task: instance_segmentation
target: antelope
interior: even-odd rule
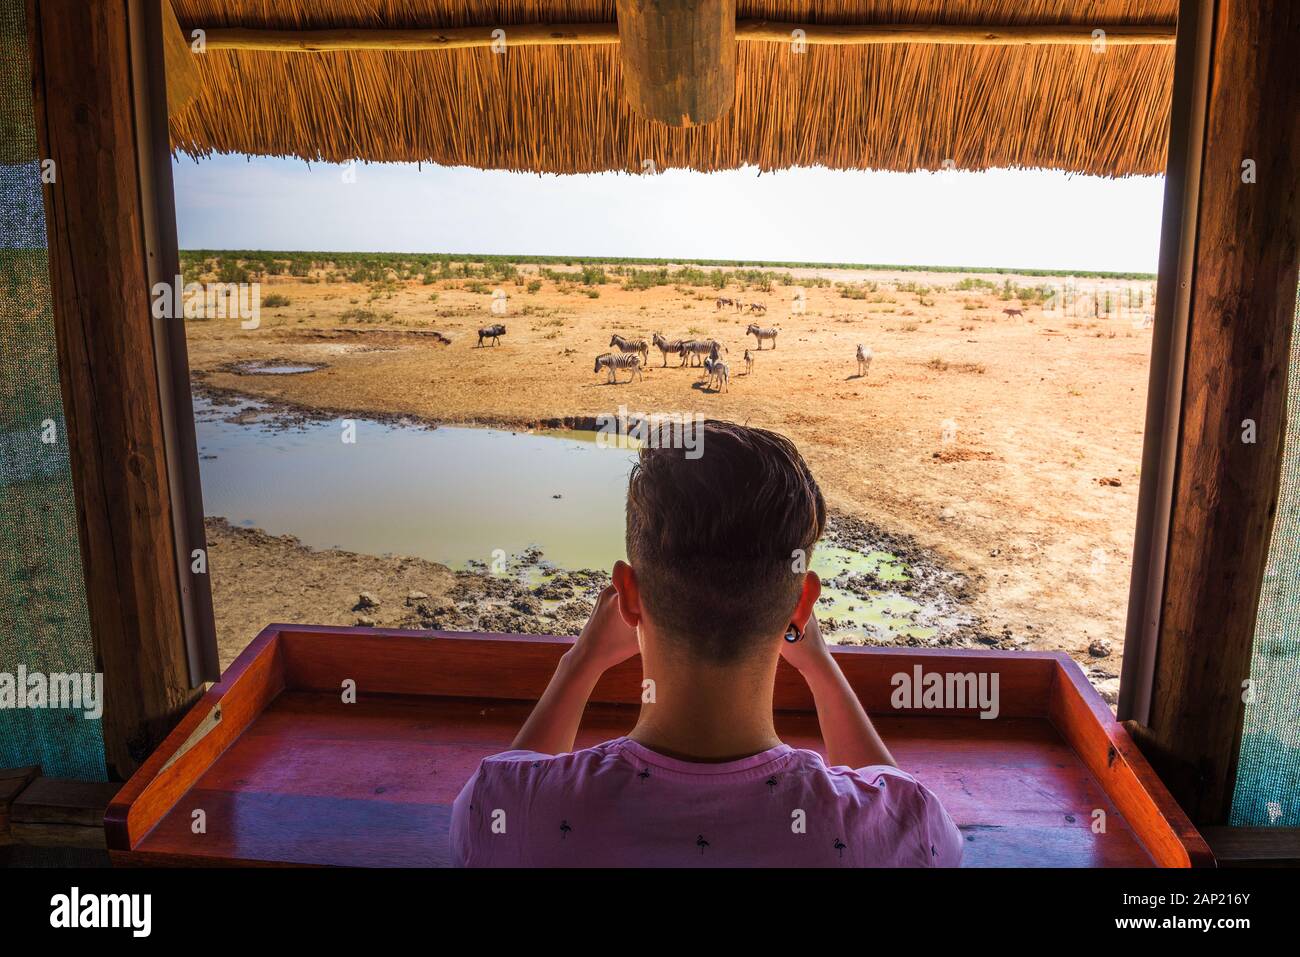
[[[859,343],[856,350],[856,358],[859,377],[865,377],[868,373],[870,365],[874,355],[871,349]]]
[[[756,323],[750,323],[746,330],[746,336],[751,334],[756,337],[758,350],[762,351],[762,341],[771,339],[774,350],[776,346],[776,338],[779,332],[778,328],[766,328],[758,326]]]
[[[746,349],[744,353],[745,373],[743,373],[747,376],[751,375],[753,370],[754,360],[749,349]]]
[[[680,350],[683,359],[681,365],[686,365],[688,360],[697,360],[690,365],[698,365],[700,359],[710,353],[714,347],[714,342],[710,340],[698,340],[693,339],[682,342]]]
[[[478,329],[478,347],[482,347],[484,340],[490,338],[493,346],[498,345],[499,337],[506,334],[506,326],[503,324],[495,324]]]
[[[1023,318],[1023,310],[1018,308],[1006,308],[1002,310],[1003,314],[1010,318],[1019,317]]]
[[[649,344],[643,339],[627,339],[619,335],[612,335],[609,347],[616,347],[623,353],[641,353],[644,364],[648,364]]]
[[[709,386],[714,392],[725,391],[729,381],[729,372],[726,362],[710,357],[704,360],[704,365],[708,373]]]
[[[652,337],[652,344],[661,351],[663,362],[663,367],[666,367],[666,358],[668,354],[680,354],[682,350],[682,339],[668,341],[661,333],[655,332]]]
[[[641,354],[634,352],[621,354],[606,353],[596,357],[593,373],[599,373],[602,367],[606,368],[608,375],[607,383],[612,384],[617,384],[616,369],[630,369],[629,384],[634,376],[639,380],[642,375],[641,369],[642,363]]]

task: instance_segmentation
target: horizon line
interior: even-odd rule
[[[879,271],[893,270],[913,272],[990,273],[1002,275],[1047,276],[1074,276],[1119,279],[1158,279],[1158,273],[1135,271],[1030,267],[863,263],[824,261],[785,261],[781,260],[610,256],[547,254],[494,254],[467,252],[397,252],[335,249],[297,250],[241,248],[222,249],[199,247],[178,249],[179,253],[256,254],[260,256],[339,255],[357,257],[421,258],[432,257],[468,262],[507,261],[513,263],[558,264],[599,264],[684,265],[777,268],[849,269]]]

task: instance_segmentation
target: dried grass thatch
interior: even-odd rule
[[[1172,46],[1111,48],[1100,54],[1085,46],[814,46],[798,56],[783,44],[741,43],[735,105],[730,114],[709,127],[681,130],[648,123],[624,104],[617,46],[529,47],[498,54],[486,49],[408,52],[283,53],[212,50],[198,57],[202,92],[172,120],[173,145],[188,155],[228,152],[292,156],[321,161],[407,161],[556,173],[684,167],[707,171],[753,165],[767,170],[796,166],[899,170],[955,168],[1040,167],[1111,176],[1160,173],[1164,168],[1173,62]],[[172,0],[182,26],[319,29],[346,27],[417,28],[615,20],[614,0],[468,3],[432,0]],[[1117,24],[1168,24],[1175,18],[1176,0],[824,0],[739,0],[737,17],[806,23]]]

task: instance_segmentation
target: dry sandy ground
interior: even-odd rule
[[[460,280],[398,283],[386,290],[359,284],[272,277],[260,291],[288,296],[290,305],[263,309],[260,328],[245,332],[236,318],[187,321],[191,366],[202,385],[355,416],[411,415],[439,422],[521,425],[612,412],[699,412],[780,431],[798,442],[833,507],[915,539],[953,568],[973,576],[976,609],[992,627],[1033,648],[1064,649],[1092,666],[1092,677],[1105,692],[1117,686],[1136,507],[1150,333],[1128,315],[1080,318],[983,291],[957,291],[959,275],[803,270],[839,282],[875,282],[867,300],[844,298],[838,288],[805,287],[806,312],[790,312],[795,289],[777,284],[769,291],[726,289],[721,295],[769,306],[757,322],[781,328],[776,350],[756,351],[753,375],[741,374],[749,315],[714,307],[714,289],[666,286],[643,290],[544,281],[539,291],[506,282],[507,313],[492,314],[492,288],[473,292]],[[715,337],[730,347],[731,389],[719,395],[697,387],[698,371],[661,366],[657,351],[642,381],[610,385],[592,372],[593,356],[607,351],[611,333],[648,337],[656,330],[675,337]],[[256,376],[232,370],[233,361],[279,359],[326,365],[308,376]],[[477,327],[502,320],[509,330],[497,348],[475,348]],[[868,377],[857,378],[853,352],[860,342],[875,352]],[[1089,645],[1101,638],[1112,645],[1109,656],[1089,655]],[[1024,318],[1004,316],[1003,308],[1024,306]],[[341,320],[342,313],[361,309],[375,315]],[[1012,276],[1020,286],[1048,280]],[[218,593],[223,571],[213,551]],[[1151,284],[1105,281],[1107,288]],[[441,345],[431,329],[452,340]]]

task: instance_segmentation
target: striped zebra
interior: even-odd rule
[[[709,386],[714,392],[727,391],[729,380],[729,369],[724,361],[710,357],[704,360],[704,365],[708,373]]]
[[[746,349],[744,353],[745,373],[744,373],[747,377],[753,373],[754,359],[749,349]]]
[[[642,375],[642,356],[636,352],[619,354],[609,353],[600,355],[596,358],[593,372],[598,374],[603,366],[608,372],[608,383],[614,385],[617,381],[616,370],[623,369],[630,370],[628,382],[632,381],[633,375],[639,380]]]
[[[680,348],[683,359],[682,365],[687,364],[687,359],[692,360],[690,365],[699,365],[702,359],[710,354],[715,347],[715,340],[700,340],[693,339],[682,342]]]
[[[478,329],[478,347],[482,347],[484,340],[490,338],[493,346],[498,345],[498,341],[499,337],[506,334],[506,326],[503,324],[495,324]]]
[[[663,361],[663,367],[666,367],[666,358],[668,354],[681,354],[682,340],[678,339],[674,340],[667,340],[660,332],[653,333],[652,342],[661,352]]]
[[[632,339],[627,339],[619,335],[612,335],[609,346],[618,348],[621,353],[641,353],[643,365],[648,365],[649,345],[644,338]]]
[[[769,328],[761,327],[755,323],[750,323],[746,330],[746,336],[751,334],[756,337],[758,350],[762,351],[762,342],[765,340],[771,340],[774,350],[776,346],[776,339],[779,332],[778,328]]]
[[[874,355],[871,349],[859,343],[856,350],[856,358],[859,377],[864,377],[868,374],[870,365]]]

